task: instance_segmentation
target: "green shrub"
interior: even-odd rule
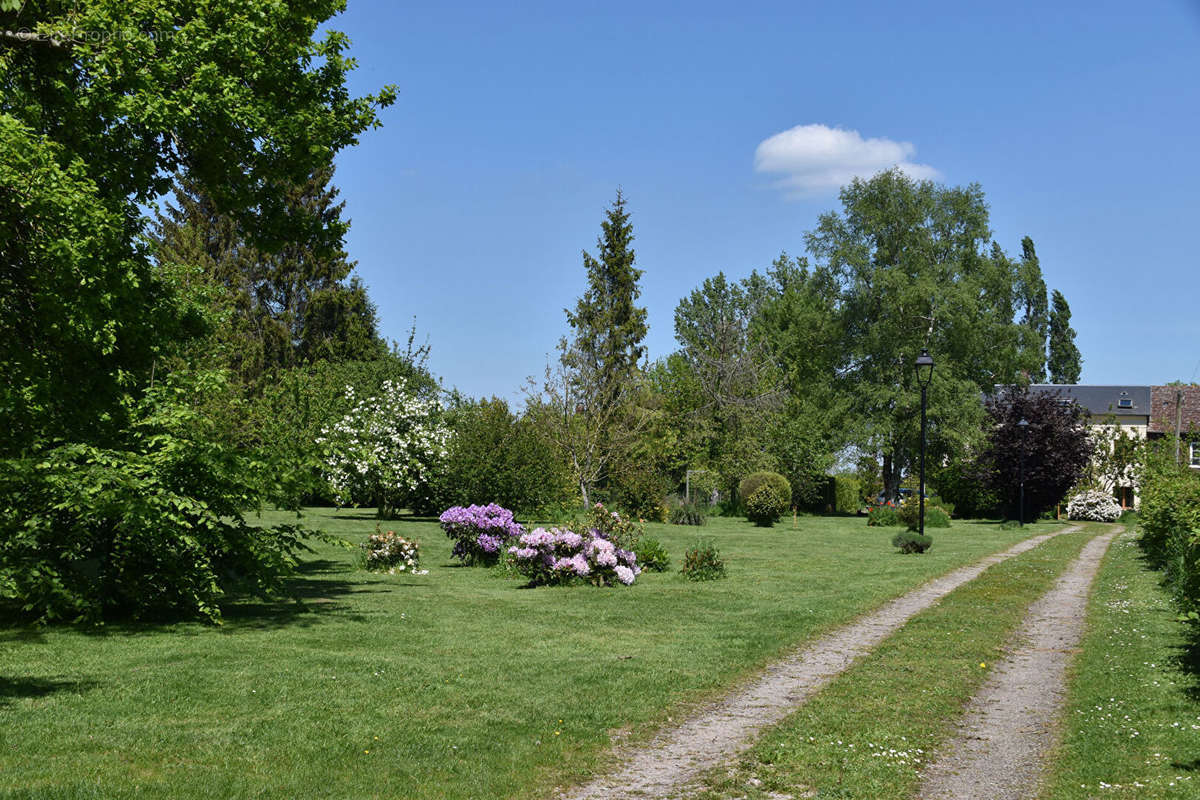
[[[833,476],[834,501],[832,505],[834,512],[842,514],[853,514],[858,512],[861,484],[856,476],[849,474],[838,474]]]
[[[999,515],[1000,500],[995,493],[985,486],[979,466],[970,462],[955,461],[934,473],[934,484],[937,488],[938,504],[964,519],[993,518]]]
[[[745,504],[746,517],[758,527],[772,527],[787,509],[787,502],[786,495],[781,494],[776,486],[768,484],[762,484],[749,498]]]
[[[892,540],[892,546],[899,548],[902,553],[923,553],[932,545],[932,538],[927,535],[923,535],[912,531],[903,531],[895,535]]]
[[[1140,524],[1140,516],[1137,510],[1131,509],[1125,509],[1122,513],[1118,520],[1118,522],[1132,529]]]
[[[132,424],[118,450],[79,444],[60,446],[31,458],[0,460],[0,602],[11,603],[31,619],[100,622],[109,619],[198,617],[215,623],[220,620],[219,602],[231,593],[265,596],[282,588],[310,534],[295,525],[260,527],[250,525],[243,515],[265,503],[296,495],[288,470],[305,464],[276,463],[260,451],[234,446],[198,408],[228,389],[227,378],[219,373],[176,374],[149,390],[130,412]]]
[[[790,506],[792,494],[792,488],[786,477],[778,473],[767,471],[759,471],[749,475],[740,482],[738,489],[738,495],[743,505],[747,504],[751,496],[755,494],[759,488],[765,485],[771,486],[778,496],[782,497],[785,509]]]
[[[523,518],[551,519],[560,514],[562,508],[577,507],[577,494],[564,462],[558,456],[534,416],[513,414],[503,399],[468,401],[447,413],[451,434],[446,457],[438,470],[433,492],[438,510],[454,506],[495,503],[512,510]]]
[[[897,514],[901,522],[911,530],[917,530],[919,526],[920,507],[919,498],[914,495],[903,502],[897,509]],[[925,528],[945,528],[950,527],[950,516],[945,510],[933,505],[928,498],[925,505]]]
[[[663,572],[669,569],[670,565],[669,555],[665,548],[658,540],[651,537],[642,538],[633,551],[637,558],[637,563],[640,568],[656,572]]]
[[[1022,524],[1017,520],[1003,520],[999,526],[1001,530],[1011,530],[1019,528]]]
[[[669,519],[670,524],[680,525],[701,526],[705,525],[707,521],[707,515],[704,509],[695,503],[687,503],[686,502],[673,507],[670,512]]]
[[[681,572],[687,579],[695,581],[715,580],[726,577],[726,567],[718,549],[713,542],[702,540],[686,552]]]
[[[667,492],[667,484],[662,474],[647,464],[623,465],[614,478],[607,497],[611,500],[610,504],[622,509],[629,515],[639,519],[666,522],[663,518],[663,508]]]
[[[872,506],[868,512],[868,526],[883,527],[899,526],[901,523],[900,519],[895,509],[890,506]]]
[[[1181,610],[1195,621],[1200,621],[1200,475],[1185,468],[1180,469],[1169,463],[1151,463],[1144,473],[1141,488],[1142,500],[1139,513],[1143,547],[1154,565],[1164,571],[1166,582]]]

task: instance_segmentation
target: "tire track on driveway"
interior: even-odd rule
[[[925,800],[1016,800],[1035,797],[1047,754],[1054,743],[1065,697],[1066,671],[1084,631],[1089,592],[1104,555],[1114,537],[1121,532],[1120,528],[1090,540],[1051,590],[1033,604],[1010,644],[1013,652],[1001,661],[971,702],[953,740],[941,751],[945,754],[925,770],[919,797]]]
[[[881,607],[801,647],[791,655],[767,667],[763,674],[749,685],[736,690],[675,727],[665,730],[644,746],[618,751],[611,762],[621,767],[560,795],[565,800],[618,800],[622,798],[673,798],[696,781],[704,772],[727,761],[749,747],[761,730],[778,723],[912,618],[992,566],[1026,552],[1056,536],[1079,529],[1076,525],[1021,541],[1014,546],[932,580]]]

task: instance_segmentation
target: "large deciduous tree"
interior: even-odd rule
[[[146,382],[157,355],[169,348],[180,318],[172,290],[153,267],[144,242],[146,223],[140,209],[162,197],[182,172],[255,237],[255,245],[272,252],[290,241],[309,241],[317,251],[336,251],[344,231],[313,215],[293,214],[279,186],[298,185],[376,122],[376,109],[393,101],[393,90],[359,98],[346,91],[345,78],[354,63],[344,54],[349,40],[334,30],[314,39],[320,25],[345,5],[338,0],[315,0],[301,4],[98,0],[44,1],[0,12],[0,30],[29,29],[32,35],[0,35],[0,360],[0,410],[6,426],[5,454],[26,452],[40,442],[83,437],[110,441],[124,426],[123,399]]]
[[[985,247],[990,240],[987,205],[978,185],[951,188],[912,179],[896,169],[866,180],[856,179],[841,191],[843,210],[823,215],[806,243],[818,262],[816,279],[829,287],[841,332],[837,366],[838,386],[856,423],[858,448],[881,455],[886,490],[893,493],[919,450],[920,394],[912,364],[923,347],[928,347],[938,364],[930,391],[930,447],[933,460],[959,452],[979,434],[982,412],[978,397],[997,383],[1013,383],[1017,358],[1013,321],[1011,265],[988,256]]]
[[[1021,354],[1023,366],[1029,373],[1030,383],[1043,383],[1046,378],[1046,358],[1049,330],[1049,317],[1046,285],[1042,273],[1033,240],[1027,236],[1022,239],[1022,256],[1018,271],[1017,293],[1020,315]]]
[[[305,242],[316,259],[337,254],[346,228],[316,213],[299,213],[282,187],[299,186],[377,121],[377,109],[392,102],[394,91],[356,98],[347,91],[347,37],[331,29],[314,38],[327,19],[344,8],[343,0],[243,3],[226,0],[33,0],[0,6],[0,370],[0,425],[0,602],[44,619],[180,613],[220,619],[219,602],[230,591],[265,593],[280,586],[304,544],[295,526],[252,527],[242,513],[267,501],[295,501],[286,466],[248,447],[205,412],[223,406],[231,419],[243,412],[222,371],[180,369],[165,376],[159,370],[185,336],[203,331],[200,309],[174,271],[154,265],[143,209],[159,201],[182,174],[264,252],[277,253],[289,242]]]

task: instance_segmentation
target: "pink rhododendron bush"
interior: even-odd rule
[[[1120,518],[1123,509],[1109,493],[1099,489],[1089,489],[1073,495],[1067,506],[1068,519],[1082,521],[1113,522]]]
[[[533,585],[563,584],[582,581],[598,586],[631,585],[640,571],[634,553],[619,547],[600,530],[593,528],[582,534],[563,528],[545,529],[539,528],[519,536],[517,543],[508,549],[509,556],[517,571],[529,578]]]

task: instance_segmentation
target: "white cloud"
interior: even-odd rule
[[[911,162],[916,150],[914,144],[882,138],[865,139],[856,131],[829,127],[819,123],[797,126],[767,138],[758,145],[755,154],[755,171],[762,173],[782,174],[777,185],[793,196],[810,196],[835,192],[855,177],[868,178],[880,171],[897,167],[914,179],[930,179],[939,177],[940,173],[933,167]]]

